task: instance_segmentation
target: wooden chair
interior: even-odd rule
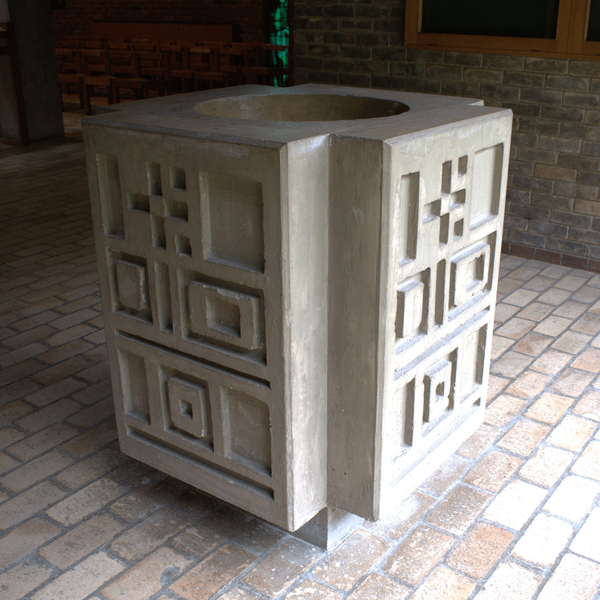
[[[92,114],[91,103],[91,98],[94,97],[97,88],[105,88],[107,100],[109,104],[113,104],[113,82],[114,78],[111,74],[110,59],[107,51],[83,49],[79,51],[79,55],[81,63],[81,68],[83,75],[83,97],[86,114]]]
[[[272,53],[283,52],[287,50],[289,46],[270,44],[257,44],[254,56],[253,64],[249,66],[248,71],[251,83],[259,83],[273,86],[275,81],[275,77],[285,76],[290,74],[290,67],[273,66]]]
[[[77,50],[65,48],[56,48],[55,53],[57,60],[58,79],[61,90],[61,104],[63,89],[66,94],[71,94],[71,86],[76,86],[78,92],[80,108],[85,108],[83,76],[80,65],[79,55]]]

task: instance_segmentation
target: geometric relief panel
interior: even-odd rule
[[[472,396],[477,393],[482,384],[485,359],[486,338],[487,326],[472,332],[469,336],[464,338],[459,347],[458,364],[459,377],[458,394],[458,403],[459,405],[465,402]]]
[[[145,265],[124,260],[118,260],[116,264],[116,273],[117,279],[118,297],[123,308],[138,312],[145,310],[149,307],[148,288]]]
[[[141,356],[121,349],[118,352],[119,367],[121,376],[122,394],[125,414],[145,423],[150,423],[149,394],[145,359]]]
[[[450,307],[455,308],[460,306],[482,291],[487,286],[490,263],[490,245],[484,242],[478,242],[462,250],[451,258],[450,299]]]
[[[208,284],[198,281],[191,281],[188,286],[189,322],[191,333],[234,345],[249,350],[256,350],[262,348],[261,299],[255,296],[218,286]]]
[[[426,366],[424,370],[418,369],[414,379],[394,393],[394,404],[398,405],[395,411],[399,414],[406,415],[403,428],[402,445],[414,446],[435,427],[453,412],[456,407],[455,397],[457,384],[457,352],[456,349],[441,357],[433,364]]]
[[[129,315],[152,323],[152,313],[150,301],[148,276],[146,258],[127,255],[109,249],[107,258],[114,310],[123,315]]]
[[[266,403],[253,397],[238,389],[221,387],[221,394],[225,416],[224,423],[227,454],[229,458],[252,468],[271,477],[271,427],[269,407]]]
[[[401,283],[397,289],[396,327],[396,339],[407,338],[419,333],[426,333],[427,329],[427,323],[429,299],[429,277],[430,269],[426,270]]]
[[[504,148],[503,143],[480,150],[475,154],[473,168],[471,200],[470,225],[471,229],[478,227],[498,214],[499,208],[502,174],[502,168]]]
[[[208,397],[208,388],[201,383],[192,382],[177,376],[172,376],[167,381],[167,388],[169,415],[174,428],[196,438],[210,441],[210,407]]]
[[[215,173],[200,173],[200,186],[203,238],[205,245],[204,253],[207,260],[213,260],[260,272],[264,272],[263,190],[260,182],[234,176]]]
[[[423,421],[428,423],[432,422],[442,415],[444,411],[450,407],[452,365],[450,361],[446,360],[441,360],[427,370],[424,377],[424,404]]]

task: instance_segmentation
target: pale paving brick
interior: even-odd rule
[[[548,375],[554,375],[562,370],[572,359],[571,355],[553,350],[549,350],[543,354],[531,365],[531,369]]]
[[[0,504],[0,525],[3,529],[7,529],[28,519],[49,506],[60,500],[66,495],[65,492],[48,482],[42,482],[36,486]]]
[[[533,520],[517,543],[512,552],[512,556],[539,567],[548,567],[552,565],[566,546],[573,532],[572,527],[564,521],[554,517],[539,513]]]
[[[563,414],[574,402],[574,398],[547,393],[545,393],[526,411],[525,416],[538,421],[549,424],[554,424],[559,421]]]
[[[475,600],[530,600],[537,589],[541,581],[541,576],[537,573],[513,562],[507,562],[499,565],[492,575],[487,581],[480,592],[475,596]]]
[[[185,520],[169,509],[161,509],[137,525],[120,536],[110,545],[111,551],[129,561],[136,561],[142,558],[164,543],[171,537],[177,534],[186,524]]]
[[[376,561],[392,547],[390,543],[368,532],[359,530],[350,536],[313,569],[312,573],[314,577],[340,590],[349,591]]]
[[[14,470],[9,474],[0,479],[0,484],[14,491],[21,491],[69,466],[74,460],[56,449],[33,460]]]
[[[42,407],[71,394],[85,387],[86,384],[72,378],[64,378],[50,385],[42,387],[41,389],[26,396],[25,400],[38,407]]]
[[[596,507],[590,514],[570,545],[570,550],[575,553],[582,555],[595,561],[600,563],[600,508]]]
[[[595,499],[600,491],[600,484],[590,480],[575,476],[569,476],[562,481],[559,486],[554,492],[544,506],[544,510],[572,521],[577,522],[581,520],[587,513],[594,503]]]
[[[170,590],[186,600],[206,600],[211,597],[229,582],[240,575],[256,559],[253,555],[229,543],[222,546],[216,551],[190,570],[181,578],[171,585]]]
[[[496,451],[492,451],[479,461],[467,474],[463,479],[466,482],[485,490],[493,492],[498,492],[502,487],[512,476],[524,461],[522,459],[503,452]]]
[[[18,419],[32,412],[32,408],[28,403],[18,400],[4,405],[5,406],[0,407],[0,427],[9,424]]]
[[[297,539],[288,539],[263,560],[247,575],[243,578],[243,582],[255,590],[269,597],[275,597],[283,592],[322,555],[321,551]],[[181,593],[173,586],[174,592]]]
[[[41,343],[35,342],[12,351],[0,355],[0,367],[4,368],[12,366],[25,361],[27,359],[39,356],[47,350],[47,347]]]
[[[2,452],[0,452],[0,474],[5,473],[17,467],[20,463]]]
[[[21,440],[25,435],[24,433],[15,429],[7,427],[3,427],[5,428],[0,428],[0,450],[15,443]]]
[[[87,517],[100,509],[127,491],[126,487],[107,478],[104,478],[93,483],[79,491],[71,495],[48,510],[46,514],[53,519],[66,526],[72,525]]]
[[[463,484],[457,484],[446,496],[439,505],[430,512],[426,520],[427,523],[456,535],[462,534],[477,517],[492,497],[491,494],[479,489],[470,487]]]
[[[512,383],[506,390],[507,393],[516,396],[526,399],[531,400],[544,390],[546,386],[550,383],[551,377],[532,371],[527,371]]]
[[[400,503],[393,513],[378,520],[372,523],[365,522],[364,527],[376,532],[379,532],[388,538],[395,539],[401,538],[427,511],[434,504],[434,499],[418,492],[413,492],[410,496]]]
[[[497,446],[519,455],[524,456],[529,456],[534,449],[539,443],[551,430],[549,426],[524,418],[517,421],[511,428],[496,444]]]
[[[127,522],[133,522],[138,520],[166,504],[167,498],[157,498],[147,493],[151,486],[141,486],[113,503],[109,509],[112,514]]]
[[[505,526],[519,531],[544,498],[547,492],[546,490],[530,484],[518,480],[510,483],[498,494],[484,513],[485,518]]]
[[[101,515],[91,518],[63,535],[40,550],[39,554],[50,563],[62,570],[91,553],[120,533],[126,526],[107,515]]]
[[[63,398],[41,409],[14,422],[15,425],[29,432],[36,432],[48,426],[63,420],[74,413],[81,409],[81,405],[67,398]]]
[[[253,520],[245,527],[232,537],[232,541],[249,551],[255,554],[262,554],[271,548],[282,539],[285,534],[280,530],[273,528],[262,522],[257,520]]]
[[[498,428],[488,425],[484,423],[457,449],[456,453],[466,458],[477,460],[481,455],[485,453],[495,440],[500,436],[501,432]]]
[[[482,579],[493,566],[507,547],[512,541],[513,535],[509,532],[488,523],[479,522],[458,543],[450,552],[445,561],[447,565],[475,579]]]
[[[425,583],[421,585],[413,595],[411,599],[418,600],[437,600],[441,598],[445,600],[466,600],[477,583],[464,575],[455,572],[443,566],[438,566],[431,574]]]
[[[18,600],[25,597],[27,594],[38,587],[53,576],[53,571],[49,566],[32,562],[25,562],[17,565],[1,574],[0,575],[0,590],[2,593],[2,600]]]
[[[556,393],[575,397],[579,397],[594,378],[594,374],[584,371],[571,368],[567,368],[558,378],[550,388],[550,391]]]
[[[106,582],[122,572],[125,568],[123,564],[103,552],[100,552],[89,557],[70,570],[61,575],[32,596],[31,600],[56,600],[61,599],[82,600],[99,588]]]
[[[74,357],[56,365],[49,367],[45,365],[30,377],[45,386],[56,382],[65,377],[75,375],[80,376],[84,369],[89,368],[91,363],[87,360],[79,357]]]
[[[499,357],[509,348],[515,343],[515,340],[503,337],[499,335],[493,335],[492,346],[491,359],[495,360]]]
[[[543,487],[552,487],[560,478],[569,465],[574,459],[574,455],[569,452],[548,446],[543,446],[538,448],[534,456],[529,459],[519,472],[520,477]]]
[[[448,459],[429,477],[418,487],[419,490],[433,497],[438,497],[445,493],[450,486],[468,469],[469,462],[457,455],[453,455]]]
[[[257,594],[249,590],[240,587],[236,587],[231,590],[223,595],[219,597],[219,600],[262,600],[264,597]],[[172,600],[166,596],[165,596],[161,596],[156,600]]]
[[[393,578],[409,585],[416,585],[435,565],[453,543],[453,538],[445,534],[426,526],[418,526],[390,556],[383,567],[383,572]]]
[[[526,401],[502,394],[488,406],[485,413],[484,420],[487,424],[499,427],[503,427],[509,423],[518,414],[528,405]]]
[[[163,588],[169,585],[190,565],[192,561],[168,548],[160,548],[140,562],[102,590],[102,594],[109,600],[146,600]]]
[[[587,442],[596,430],[598,423],[572,415],[566,415],[556,428],[555,427],[548,439],[548,444],[569,450],[576,451],[580,450]]]
[[[571,411],[576,414],[585,418],[600,421],[600,392],[594,390],[587,393],[578,401],[576,405]]]
[[[570,600],[590,600],[600,585],[600,565],[572,554],[566,554],[538,596],[537,600],[555,600],[564,598]]]
[[[403,585],[377,573],[373,573],[366,578],[354,592],[347,597],[347,600],[406,600],[411,593],[411,589]]]
[[[87,342],[78,339],[43,353],[39,354],[38,359],[48,364],[53,365],[65,360],[68,358],[81,354],[93,348],[93,345]]]
[[[7,566],[18,560],[60,534],[60,529],[51,524],[36,518],[34,518],[13,529],[11,532],[0,538],[0,569],[4,569]]]
[[[8,403],[14,400],[18,400],[25,396],[38,390],[41,386],[36,382],[29,379],[22,379],[2,388],[2,397],[3,403]],[[3,424],[10,422],[4,420],[3,410],[0,408],[0,422],[5,422]],[[32,407],[27,404],[28,412],[31,412]]]
[[[304,580],[295,588],[284,596],[285,600],[341,600],[341,593],[334,591],[315,581],[311,580]]]
[[[60,484],[72,490],[75,490],[108,473],[121,465],[129,463],[132,460],[111,447],[107,447],[79,461],[57,474],[55,478]]]
[[[114,417],[114,402],[112,396],[106,398],[97,402],[78,412],[69,418],[68,421],[71,424],[85,429],[89,429],[97,425],[110,417]]]
[[[81,458],[90,454],[100,449],[117,439],[116,423],[113,421],[107,421],[97,427],[71,439],[66,443],[62,445],[63,449]]]

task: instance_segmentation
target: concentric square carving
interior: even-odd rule
[[[488,281],[488,277],[490,262],[490,245],[484,242],[479,242],[468,247],[453,256],[451,262],[451,307],[459,307],[484,289]]]
[[[122,306],[127,309],[140,312],[149,308],[148,285],[145,265],[125,260],[119,260],[116,264],[116,274],[119,300]]]
[[[452,363],[448,360],[441,360],[425,372],[424,381],[424,407],[423,418],[424,422],[432,422],[442,415],[444,411],[450,407],[451,389]]]
[[[192,333],[235,345],[248,350],[256,350],[262,346],[261,322],[261,302],[259,298],[248,294],[193,280],[188,287],[189,314],[190,326]]]
[[[174,427],[194,437],[202,439],[210,437],[210,417],[208,391],[205,385],[185,380],[179,377],[170,377],[167,382],[168,400],[171,420]]]

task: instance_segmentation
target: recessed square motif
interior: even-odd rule
[[[118,291],[118,297],[120,302],[124,308],[135,311],[143,311],[149,307],[148,289],[146,271],[145,265],[124,260],[119,260],[116,264],[116,272]]]
[[[188,286],[189,315],[190,327],[192,332],[199,335],[209,337],[250,350],[255,350],[260,348],[262,344],[261,311],[261,302],[259,298],[251,295],[233,290],[196,281],[192,281]]]
[[[178,377],[171,377],[167,382],[167,386],[170,417],[174,427],[192,436],[200,439],[209,437],[210,431],[208,391],[206,387],[200,384],[184,380]]]
[[[451,307],[457,307],[463,304],[480,292],[484,290],[488,280],[490,257],[490,246],[484,242],[479,242],[468,247],[452,257],[451,264]]]
[[[424,379],[424,401],[423,422],[432,422],[442,415],[444,411],[448,409],[450,405],[451,377],[452,373],[452,363],[448,360],[441,360],[430,368],[425,374]]]

